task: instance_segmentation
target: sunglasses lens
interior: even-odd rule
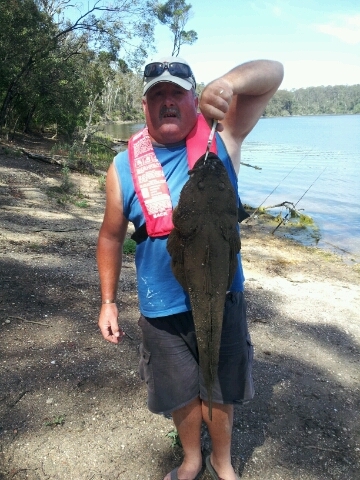
[[[187,78],[191,77],[192,73],[190,67],[187,65],[182,63],[176,62],[174,62],[169,64],[169,71],[171,75],[177,76],[181,78]]]
[[[145,66],[144,73],[144,77],[156,77],[161,75],[164,71],[164,67],[163,63],[157,62],[153,62],[155,63],[151,63]]]

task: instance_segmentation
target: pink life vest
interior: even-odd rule
[[[173,228],[172,215],[172,205],[168,187],[162,167],[155,154],[148,131],[146,127],[129,138],[128,149],[131,173],[136,193],[138,197],[145,218],[147,234],[151,237],[158,237],[168,235]],[[204,117],[200,114],[194,127],[186,138],[186,145],[189,169],[192,169],[199,157],[205,153],[209,136],[210,129]],[[217,154],[216,141],[214,136],[210,151]]]

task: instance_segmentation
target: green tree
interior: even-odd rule
[[[0,96],[0,127],[4,125],[11,110],[14,99],[19,95],[29,74],[41,57],[43,52],[54,46],[55,29],[49,17],[45,12],[41,12],[33,0],[12,0],[11,2],[0,0]]]
[[[360,85],[354,85],[350,86],[344,85],[338,85],[334,86],[323,86],[295,89],[291,91],[283,90],[278,90],[269,103],[264,112],[264,116],[308,115],[339,114],[355,114],[359,113],[360,97]]]
[[[114,79],[108,82],[101,98],[105,108],[105,114],[106,120],[110,119],[132,120],[142,120],[144,119],[141,101],[143,86],[143,77],[142,73],[133,71],[122,58],[113,67],[114,75]]]
[[[185,44],[192,45],[198,38],[197,33],[193,30],[185,31],[184,28],[190,17],[190,9],[193,7],[189,4],[186,4],[185,0],[168,0],[165,4],[159,3],[155,7],[155,11],[160,23],[169,27],[173,35],[173,41],[172,56],[179,56],[181,46]]]
[[[83,13],[74,21],[66,20],[67,8],[71,6],[67,0],[14,0],[8,1],[0,0],[0,127],[5,126],[12,128],[17,125],[28,128],[44,98],[51,89],[46,84],[46,71],[52,72],[51,80],[55,71],[60,79],[59,66],[63,67],[64,75],[68,74],[70,78],[61,78],[61,83],[53,81],[52,86],[57,85],[59,91],[68,88],[71,93],[73,76],[77,77],[79,71],[76,67],[75,63],[82,64],[82,56],[91,46],[94,51],[105,50],[115,57],[121,53],[127,57],[132,68],[141,64],[153,42],[153,23],[154,10],[147,0],[116,0],[111,5],[98,1],[87,11]],[[69,62],[69,68],[65,68],[65,62]],[[23,109],[24,105],[27,113],[25,118]],[[70,107],[69,102],[65,102],[64,106]]]
[[[30,131],[34,128],[42,130],[47,127],[55,125],[60,132],[70,135],[76,127],[85,125],[85,112],[88,102],[88,90],[84,73],[88,67],[91,54],[85,41],[81,41],[77,36],[72,36],[72,38],[68,37],[67,41],[62,43],[57,50],[50,52],[48,58],[40,59],[35,68],[31,70],[22,84],[19,92],[13,102],[12,110],[17,116],[17,125],[26,131]],[[78,53],[72,55],[73,50]]]
[[[107,85],[113,81],[115,76],[115,73],[110,64],[115,60],[115,56],[108,52],[103,51],[98,54],[92,51],[92,57],[84,71],[85,78],[86,90],[88,96],[87,119],[83,137],[83,144],[87,141],[88,137],[93,133],[93,119],[97,120],[105,114],[104,104],[99,101]]]
[[[264,116],[285,116],[293,114],[294,106],[294,101],[295,101],[293,93],[285,90],[278,90],[265,109]]]

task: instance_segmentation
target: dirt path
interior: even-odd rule
[[[164,474],[181,462],[181,448],[172,446],[167,434],[173,427],[171,420],[148,413],[145,389],[137,374],[139,335],[135,276],[132,257],[125,259],[119,296],[124,327],[128,335],[119,347],[103,342],[96,325],[99,303],[98,280],[95,259],[95,246],[104,206],[104,196],[95,177],[70,174],[88,207],[82,208],[68,201],[58,204],[58,198],[47,196],[48,187],[61,185],[61,172],[57,168],[15,155],[0,145],[0,331],[1,339],[0,380],[0,479],[60,480],[137,479],[162,480]],[[357,480],[360,472],[360,324],[359,265],[347,266],[338,257],[269,235],[264,225],[247,225],[243,227],[242,251],[246,276],[250,329],[256,353],[254,372],[257,393],[254,400],[236,409],[233,443],[233,462],[242,480]],[[209,437],[203,429],[203,446],[205,454],[210,451]],[[201,480],[210,480],[205,472]]]

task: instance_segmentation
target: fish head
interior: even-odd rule
[[[197,161],[194,166],[189,172],[189,180],[185,185],[183,191],[190,198],[192,198],[197,207],[203,209],[209,209],[214,213],[221,213],[222,210],[228,210],[230,205],[236,209],[236,197],[235,192],[230,180],[229,176],[223,163],[216,154],[210,152],[205,161],[205,155],[201,156]]]
[[[182,236],[187,237],[194,235],[205,226],[212,222],[219,223],[237,224],[237,198],[235,192],[226,169],[223,163],[216,154],[210,153],[205,161],[205,154],[198,159],[194,166],[189,172],[189,179],[185,184],[181,192],[178,204],[173,213],[173,222],[175,227],[180,230]]]

